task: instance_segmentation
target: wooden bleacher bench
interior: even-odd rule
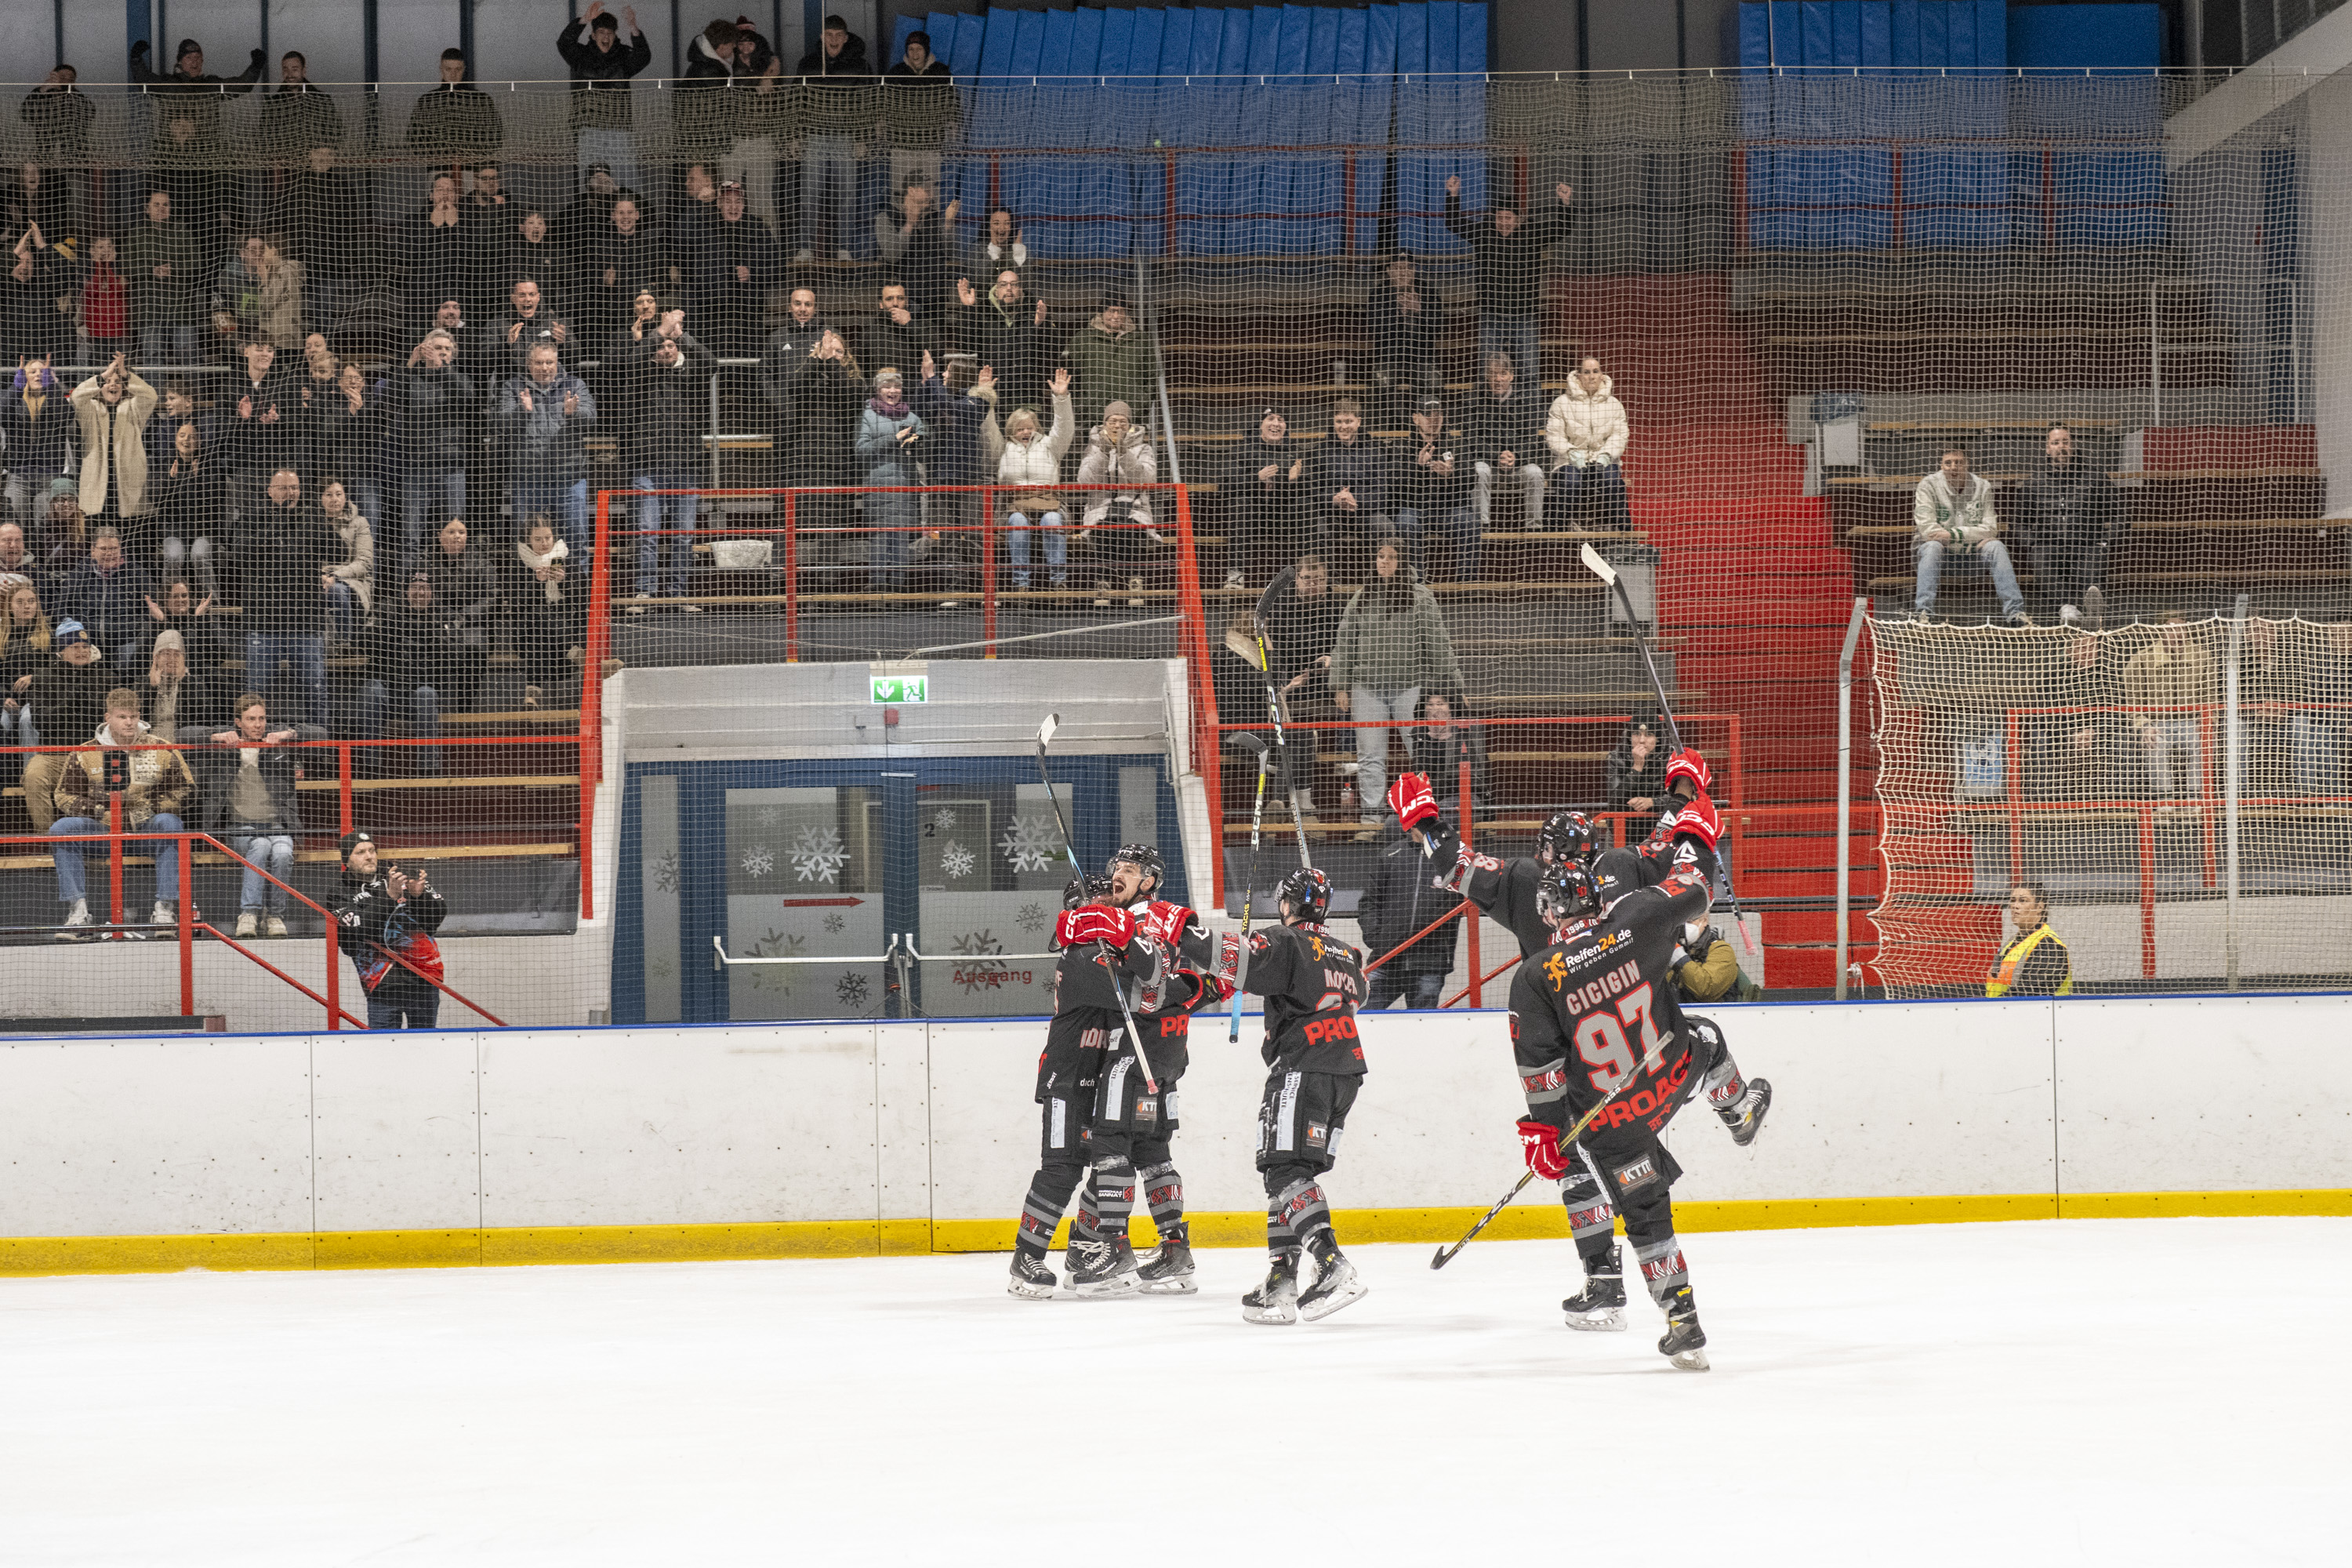
[[[402,861],[530,858],[576,858],[576,846],[569,842],[403,847],[394,851]],[[0,870],[54,869],[54,857],[44,854],[0,854]],[[297,850],[296,860],[303,864],[341,864],[340,850],[331,847]],[[238,863],[217,850],[198,847],[192,853],[196,866],[222,867]],[[126,867],[153,865],[152,856],[134,853],[124,858]]]
[[[2257,519],[2139,520],[2130,524],[2130,531],[2169,532],[2192,532],[2203,531],[2247,531],[2251,530],[2317,531],[2352,527],[2352,518],[2287,519]],[[1913,524],[1853,524],[1844,531],[1848,539],[1906,537],[1914,533]]]
[[[2053,423],[2063,423],[2074,430],[2118,428],[2124,422],[2116,419],[2068,419],[2062,420],[2001,420],[1874,421],[1865,423],[1864,429],[1874,432],[1915,432],[1928,433],[2018,430],[2031,433],[2046,431]]]
[[[2108,470],[2105,478],[2116,483],[2143,484],[2184,481],[2248,480],[2324,478],[2324,471],[2315,468],[2270,467],[2242,468]],[[1891,489],[1915,489],[1925,475],[1829,476],[1825,481],[1829,486]],[[1981,476],[1997,484],[2021,485],[2033,476],[2021,472],[1990,472]]]
[[[2147,327],[2082,327],[1966,328],[1886,331],[1768,334],[1762,341],[1770,347],[1973,343],[1990,342],[2051,342],[2085,339],[2145,341],[2147,335]],[[2200,342],[2219,348],[2234,344],[2234,335],[2222,328],[2167,328],[2167,347]]]
[[[446,790],[482,788],[557,788],[576,787],[580,781],[577,773],[511,775],[453,775],[352,779],[353,792],[425,789]],[[330,754],[329,772],[325,776],[305,777],[296,782],[298,790],[310,792],[339,792],[341,786]],[[24,798],[23,785],[12,784],[0,791],[0,798]]]

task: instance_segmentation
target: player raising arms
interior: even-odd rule
[[[1669,1187],[1681,1172],[1659,1138],[1679,1108],[1704,1089],[1711,1102],[1750,1096],[1718,1035],[1694,1030],[1680,1012],[1670,973],[1683,924],[1704,917],[1712,903],[1706,886],[1692,874],[1675,874],[1654,888],[1639,888],[1640,868],[1632,851],[1612,849],[1589,868],[1571,864],[1548,868],[1538,888],[1539,903],[1558,939],[1516,972],[1510,994],[1514,1049],[1528,1110],[1517,1128],[1527,1163],[1539,1176],[1562,1181],[1577,1161],[1601,1197],[1622,1214],[1645,1283],[1668,1320],[1659,1348],[1681,1370],[1706,1370],[1705,1342],[1673,1222]],[[1577,1237],[1588,1276],[1585,1291],[1563,1303],[1572,1328],[1622,1328],[1624,1296],[1617,1253],[1603,1219],[1597,1249],[1586,1235]],[[1559,1147],[1562,1131],[1612,1092],[1616,1096],[1570,1150]],[[1601,1251],[1606,1271],[1594,1270],[1594,1251]]]
[[[1368,1289],[1339,1247],[1319,1175],[1332,1168],[1340,1133],[1367,1072],[1354,1013],[1363,993],[1362,954],[1325,930],[1331,887],[1323,872],[1306,867],[1289,873],[1277,890],[1283,923],[1273,931],[1220,935],[1215,977],[1265,998],[1265,1058],[1270,1069],[1260,1108],[1255,1162],[1269,1198],[1267,1231],[1271,1267],[1265,1283],[1243,1298],[1244,1321],[1276,1325],[1319,1320],[1359,1300]],[[1317,1260],[1317,1278],[1303,1293],[1298,1287],[1301,1249]]]
[[[1587,863],[1600,847],[1599,834],[1584,813],[1564,809],[1551,815],[1538,831],[1535,857],[1504,861],[1455,844],[1456,857],[1453,868],[1440,876],[1435,884],[1469,900],[1477,909],[1505,925],[1518,941],[1523,959],[1550,944],[1552,934],[1537,908],[1536,887],[1544,868],[1558,865]]]

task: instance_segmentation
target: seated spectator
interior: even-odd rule
[[[2042,460],[2019,494],[2019,532],[2031,550],[2038,600],[2063,623],[2071,624],[2086,616],[2095,630],[2104,619],[2103,579],[2108,549],[2121,514],[2117,493],[2105,474],[2077,457],[2072,431],[2063,424],[2053,424],[2046,435]]]
[[[1630,433],[1624,408],[1613,394],[1613,379],[1604,373],[1597,356],[1584,356],[1567,390],[1550,405],[1545,437],[1555,465],[1548,481],[1548,526],[1555,531],[1626,531],[1632,527],[1622,461]]]
[[[997,279],[1008,268],[1017,275],[1025,272],[1033,258],[1010,209],[999,207],[989,213],[986,234],[973,245],[964,258],[961,272],[969,279]]]
[[[338,474],[323,473],[319,481],[319,510],[323,521],[333,530],[341,545],[339,556],[327,574],[332,580],[326,588],[329,620],[337,644],[355,644],[358,627],[366,621],[371,610],[374,549],[372,524],[351,503],[347,484]]]
[[[118,355],[103,372],[82,382],[70,398],[80,427],[79,500],[85,516],[120,524],[144,518],[151,512],[144,434],[157,400],[155,391]]]
[[[1281,562],[1295,560],[1302,552],[1301,479],[1307,463],[1298,447],[1288,442],[1286,420],[1279,410],[1268,406],[1258,415],[1254,429],[1238,443],[1218,483],[1230,538],[1223,587],[1236,588],[1259,578],[1272,579]]]
[[[213,601],[209,595],[199,597],[186,576],[175,576],[165,583],[160,598],[149,600],[149,616],[156,627],[155,637],[158,644],[166,634],[176,635],[192,669],[207,676],[216,672],[225,654],[225,637],[219,627],[220,617],[208,616]]]
[[[2039,798],[2105,800],[2123,791],[2120,772],[2128,729],[2120,667],[2111,656],[2107,638],[2080,632],[2067,639],[2063,651],[2044,670],[2034,695],[2035,706],[2051,710],[2035,716],[2025,728],[2032,789]]]
[[[236,697],[231,728],[210,735],[215,752],[204,754],[204,831],[220,837],[244,862],[235,937],[287,937],[285,917],[294,869],[298,837],[306,832],[297,790],[300,755],[289,743],[329,740],[326,731],[309,725],[271,725],[263,696],[249,691]]]
[[[47,358],[28,356],[15,373],[0,402],[0,437],[4,437],[7,470],[5,498],[10,510],[19,518],[37,517],[47,508],[48,496],[73,459],[76,415],[68,395],[58,395],[58,381]]]
[[[1425,297],[1417,281],[1415,258],[1402,250],[1391,257],[1369,289],[1365,333],[1374,344],[1373,383],[1392,399],[1387,405],[1392,412],[1419,405],[1424,399],[1443,395],[1444,384],[1440,352],[1444,308],[1433,290]]]
[[[700,524],[698,489],[705,480],[701,438],[708,418],[706,393],[715,357],[683,327],[682,311],[664,313],[654,330],[631,349],[623,456],[637,498],[635,524],[639,531],[635,590],[639,599],[658,598],[663,593],[663,556],[669,556],[668,595],[685,611],[699,613],[702,606],[686,602],[695,531]]]
[[[492,99],[467,79],[467,61],[463,50],[453,47],[443,50],[438,64],[440,84],[419,96],[413,108],[404,136],[407,150],[426,166],[473,165],[495,156],[503,138],[502,120]]]
[[[434,598],[442,615],[458,628],[462,644],[487,660],[490,631],[500,604],[499,572],[486,552],[472,550],[469,527],[460,519],[453,519],[438,531],[437,547],[425,569],[433,580]]]
[[[1467,703],[1460,693],[1433,689],[1423,695],[1420,715],[1423,727],[1412,732],[1410,746],[1413,771],[1427,776],[1440,800],[1458,802],[1460,765],[1465,758],[1470,763],[1473,808],[1483,812],[1493,805],[1492,781],[1483,728],[1469,720]]]
[[[1458,900],[1441,885],[1453,866],[1460,844],[1436,802],[1458,800],[1458,792],[1444,789],[1445,778],[1433,782],[1409,774],[1401,781],[1385,824],[1387,838],[1366,877],[1357,910],[1368,961],[1386,959],[1369,978],[1363,1009],[1383,1012],[1402,998],[1409,1010],[1435,1010],[1442,1005],[1444,982],[1452,971],[1461,922],[1451,920],[1423,934]]]
[[[67,578],[63,593],[67,612],[79,621],[116,666],[128,672],[142,668],[151,631],[146,605],[155,590],[146,572],[127,559],[118,529],[101,526],[91,532],[89,555]]]
[[[2330,656],[2327,638],[2340,628],[2320,626],[2296,619],[2280,621],[2257,616],[2244,622],[2240,662],[2244,768],[2240,792],[2248,798],[2335,796],[2341,793],[2336,712],[2308,705],[2345,700],[2352,692],[2345,687]]]
[[[231,532],[231,501],[226,476],[207,456],[200,425],[191,420],[179,426],[172,461],[162,476],[156,524],[157,541],[156,559],[166,576],[191,571],[208,600],[216,593],[215,561]]]
[[[1106,595],[1122,586],[1132,595],[1140,595],[1144,581],[1135,570],[1148,553],[1150,543],[1164,542],[1153,526],[1152,491],[1139,488],[1122,491],[1087,491],[1084,496],[1084,526],[1091,541],[1097,555],[1110,570],[1102,587]],[[1135,425],[1129,404],[1115,399],[1105,408],[1101,423],[1093,427],[1076,475],[1080,486],[1121,484],[1147,487],[1156,482],[1156,456],[1148,434]],[[1140,596],[1130,599],[1129,608],[1141,608]]]
[[[1018,405],[1036,401],[1042,389],[1045,362],[1044,333],[1048,318],[1047,303],[1041,298],[1032,306],[1026,302],[1020,274],[1009,268],[1002,271],[983,300],[968,279],[959,279],[957,286],[961,319],[959,334],[963,346],[993,370],[1002,395]]]
[[[1970,472],[1967,448],[1956,444],[1944,451],[1938,471],[1923,478],[1914,494],[1914,540],[1916,577],[1915,615],[1923,621],[1932,614],[1947,564],[1989,574],[1994,585],[2002,618],[2017,627],[2032,626],[2007,550],[1998,536],[2000,527],[1989,481]]]
[[[583,382],[563,371],[555,346],[542,342],[530,350],[526,374],[510,378],[500,390],[496,415],[508,447],[510,513],[519,518],[542,513],[556,521],[576,557],[588,547],[586,507],[587,463],[583,439],[597,420],[595,400]]]
[[[517,541],[508,602],[513,607],[513,638],[524,669],[524,709],[539,710],[547,689],[560,685],[583,659],[585,593],[568,585],[568,548],[555,536],[552,523],[543,516],[529,519],[524,538]]]
[[[157,415],[150,419],[145,433],[149,485],[160,500],[162,477],[174,457],[178,427],[190,422],[205,426],[196,407],[193,393],[186,383],[175,380],[166,383],[162,389]]]
[[[1636,715],[1629,723],[1620,741],[1605,759],[1607,811],[1636,813],[1635,830],[1625,835],[1626,842],[1637,842],[1647,837],[1651,820],[1664,808],[1666,795],[1664,772],[1667,756],[1659,744],[1659,732],[1654,721],[1646,715]]]
[[[332,569],[344,559],[343,542],[315,508],[305,501],[299,479],[291,468],[281,467],[270,476],[265,503],[240,521],[237,538],[246,682],[250,688],[265,691],[272,683],[281,658],[289,663],[304,695],[305,721],[331,729],[323,627],[335,579]]]
[[[2181,610],[2166,611],[2158,640],[2138,650],[2124,667],[2125,700],[2135,710],[2128,720],[2134,736],[2147,761],[2148,784],[2153,795],[2165,798],[2204,795],[2200,708],[2215,700],[2213,660],[2209,651],[2192,637]]]
[[[37,667],[12,695],[18,703],[19,733],[29,720],[48,744],[72,744],[79,737],[95,732],[105,718],[107,692],[115,685],[114,673],[79,622],[68,617],[57,621],[51,637],[52,658]],[[26,806],[35,832],[47,833],[59,815],[56,795],[67,758],[64,752],[47,752],[28,759],[23,772]]]
[[[1329,437],[1309,451],[1298,492],[1313,523],[1314,548],[1345,580],[1361,580],[1375,541],[1393,533],[1393,525],[1386,514],[1387,481],[1394,459],[1387,446],[1364,433],[1360,406],[1354,398],[1342,397],[1333,404]]]
[[[551,243],[574,260],[575,266],[584,272],[587,257],[598,236],[610,227],[612,208],[623,190],[607,165],[598,163],[588,167],[572,201],[555,215],[551,223]],[[543,288],[575,287],[581,279],[577,272],[539,279]]]
[[[940,147],[953,134],[961,108],[948,65],[932,53],[930,34],[919,28],[908,34],[901,58],[883,74],[882,123],[889,142],[889,187],[897,191],[919,183],[936,185],[940,174]]]
[[[1069,394],[1069,372],[1058,368],[1052,384],[1054,422],[1050,432],[1042,434],[1034,408],[1017,406],[1004,421],[1001,434],[993,407],[981,423],[982,453],[994,467],[997,482],[1014,489],[998,500],[1006,509],[1015,589],[1026,590],[1031,586],[1029,531],[1033,522],[1045,530],[1045,552],[1052,588],[1066,588],[1067,536],[1062,499],[1048,488],[1060,480],[1060,463],[1075,435],[1075,415]]]
[[[387,605],[376,616],[368,678],[362,687],[362,723],[369,736],[394,739],[389,725],[395,694],[408,721],[408,739],[438,742],[442,711],[469,709],[482,674],[485,654],[460,613],[445,609],[437,601],[434,574],[420,571],[410,577],[400,602]],[[411,772],[427,777],[442,773],[442,751],[436,745],[397,749],[409,762],[405,769],[372,757],[372,772]]]
[[[55,489],[48,495],[46,511],[40,515],[31,543],[31,550],[58,593],[63,594],[66,580],[88,558],[89,533],[76,494],[71,489]]]
[[[157,634],[143,683],[152,732],[162,742],[176,742],[216,721],[223,707],[218,676],[192,670],[181,633],[167,629]]]
[[[299,347],[303,337],[303,265],[285,258],[274,237],[250,233],[243,238],[237,254],[223,267],[213,291],[211,309],[214,330],[225,342],[268,342],[283,351]]]
[[[25,530],[19,523],[0,521],[0,595],[21,583],[42,586],[47,574],[26,544]]]
[[[337,366],[328,385],[314,391],[306,416],[309,470],[316,476],[341,476],[352,508],[373,528],[385,527],[381,478],[387,428],[386,405],[358,364],[345,362]]]
[[[855,451],[869,489],[864,500],[871,542],[867,553],[869,592],[899,593],[905,588],[905,567],[920,524],[919,488],[923,478],[915,452],[926,431],[907,401],[902,374],[887,363],[876,372],[855,439]],[[1026,532],[1015,532],[1015,560],[1026,567]],[[1067,401],[1057,402],[1057,431],[1066,446],[1068,432],[1060,423]],[[1060,527],[1058,513],[1047,513],[1049,527]],[[1034,414],[1029,413],[1030,432],[1034,440]],[[1024,454],[1027,446],[1014,442]]]
[[[492,352],[504,377],[524,374],[530,351],[544,344],[562,353],[571,342],[573,328],[547,300],[540,281],[528,276],[516,278],[509,292],[509,308],[493,321],[491,329]]]
[[[437,330],[426,335],[410,353],[405,368],[390,381],[386,414],[394,420],[404,510],[399,560],[404,573],[420,563],[427,528],[461,516],[466,509],[466,467],[474,436],[473,426],[479,401],[473,380],[453,365],[457,345],[448,333]]]
[[[5,613],[0,613],[0,746],[37,746],[40,743],[38,723],[25,700],[36,672],[53,660],[51,626],[37,589],[30,581],[16,578],[5,590]],[[0,760],[0,783],[16,783],[26,759],[23,754],[11,753]]]
[[[93,359],[105,360],[124,357],[136,347],[131,333],[131,283],[121,268],[114,240],[109,235],[92,237],[79,291],[79,307],[89,353]]]
[[[1547,480],[1543,464],[1545,413],[1538,390],[1519,385],[1509,357],[1496,353],[1486,359],[1483,389],[1472,396],[1463,420],[1475,472],[1474,502],[1481,535],[1492,531],[1494,493],[1497,488],[1517,482],[1523,493],[1523,528],[1541,529]]]
[[[1147,424],[1157,393],[1158,363],[1150,336],[1139,330],[1125,289],[1117,288],[1107,290],[1098,311],[1066,344],[1060,357],[1072,372],[1081,419],[1089,426],[1101,423],[1104,409],[1112,402],[1125,402],[1137,420]]]
[[[943,365],[928,351],[920,356],[921,381],[911,391],[911,405],[926,424],[923,462],[927,483],[938,488],[980,485],[992,470],[982,468],[980,432],[983,417],[994,405],[992,373],[980,373],[988,383],[984,390],[975,383],[975,363],[967,355],[948,355]],[[976,491],[940,489],[925,496],[928,528],[923,557],[934,563],[974,562],[978,560],[982,495]],[[950,601],[941,604],[942,611],[958,607]]]
[[[68,907],[58,934],[62,940],[78,940],[74,933],[91,923],[87,903],[82,847],[75,838],[111,831],[111,805],[105,751],[127,751],[121,802],[125,830],[172,834],[184,830],[181,815],[195,799],[195,783],[184,761],[168,743],[154,737],[142,721],[140,694],[126,687],[107,692],[103,722],[89,747],[67,754],[55,793],[59,816],[44,831],[57,840],[51,847],[60,901]],[[134,852],[152,854],[156,868],[155,894],[149,924],[176,924],[181,854],[176,841],[166,839],[140,845]]]
[[[1413,571],[1426,581],[1477,581],[1483,545],[1472,493],[1472,476],[1465,438],[1459,430],[1449,428],[1444,399],[1433,395],[1421,397],[1412,416],[1412,434],[1403,442],[1389,444],[1392,460],[1389,493],[1393,526],[1405,546]],[[1433,537],[1437,549],[1427,549],[1424,535]]]
[[[872,365],[895,367],[918,365],[931,336],[930,322],[919,320],[919,312],[906,286],[895,279],[884,282],[875,313],[859,329],[857,348],[860,361]]]
[[[1440,610],[1429,590],[1412,580],[1396,540],[1386,540],[1377,548],[1373,577],[1356,592],[1342,616],[1328,668],[1334,700],[1340,714],[1355,721],[1358,800],[1363,811],[1377,812],[1386,794],[1390,725],[1402,727],[1414,714],[1424,689],[1461,689],[1464,680]],[[1378,837],[1377,827],[1358,834],[1360,843]]]
[[[1319,556],[1304,554],[1272,582],[1265,596],[1264,637],[1270,672],[1289,722],[1301,724],[1329,721],[1339,715],[1329,671],[1343,609],[1336,595],[1330,593],[1328,568]],[[1304,811],[1312,811],[1319,766],[1317,757],[1321,743],[1304,740],[1317,731],[1304,731],[1292,758]],[[1241,710],[1253,722],[1265,720],[1263,697],[1253,708]]]
[[[877,212],[872,226],[887,275],[894,275],[907,285],[911,306],[934,321],[943,317],[952,299],[952,282],[956,270],[952,229],[961,204],[950,200],[943,212],[938,206],[932,183],[919,180],[903,187],[892,203]]]
[[[768,289],[779,280],[782,261],[769,220],[749,212],[743,183],[730,178],[718,186],[712,218],[699,228],[691,246],[681,248],[689,267],[688,304],[714,353],[723,357],[746,357],[756,354]]]

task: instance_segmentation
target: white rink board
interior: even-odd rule
[[[477,1037],[453,1031],[426,1033],[336,1032],[310,1037],[316,1170],[316,1230],[331,1232],[401,1229],[474,1229],[481,1221]]]

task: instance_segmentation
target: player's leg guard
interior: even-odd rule
[[[1315,1321],[1344,1308],[1365,1294],[1368,1289],[1338,1245],[1324,1192],[1311,1173],[1292,1166],[1268,1171],[1267,1183],[1271,1189],[1279,1177],[1289,1176],[1274,1196],[1269,1211],[1271,1220],[1276,1215],[1298,1239],[1303,1251],[1317,1261],[1315,1283],[1298,1296],[1298,1315]]]
[[[1018,1297],[1038,1299],[1052,1295],[1058,1282],[1045,1260],[1056,1228],[1087,1170],[1079,1151],[1080,1141],[1070,1100],[1049,1098],[1041,1107],[1041,1162],[1024,1199],[1015,1245],[1009,1291]]]
[[[1705,1371],[1710,1366],[1704,1349],[1707,1340],[1699,1323],[1684,1255],[1673,1229],[1670,1198],[1663,1189],[1626,1206],[1627,1230],[1646,1287],[1667,1318],[1667,1331],[1657,1346],[1678,1370]]]
[[[1073,1288],[1081,1296],[1132,1293],[1137,1285],[1137,1265],[1128,1233],[1136,1182],[1134,1168],[1123,1153],[1102,1153],[1093,1161],[1090,1189],[1080,1211],[1089,1235],[1082,1242],[1074,1232],[1072,1250],[1078,1262],[1072,1275]]]
[[[1698,1038],[1702,1058],[1709,1063],[1700,1082],[1706,1102],[1730,1131],[1738,1146],[1750,1145],[1759,1131],[1770,1102],[1771,1087],[1768,1080],[1743,1079],[1719,1026],[1709,1019],[1686,1015],[1685,1021]]]
[[[1194,1268],[1183,1211],[1181,1176],[1169,1158],[1166,1140],[1138,1141],[1139,1189],[1149,1208],[1160,1239],[1155,1256],[1138,1271],[1142,1289],[1150,1293],[1192,1293]]]
[[[1614,1211],[1591,1153],[1579,1145],[1561,1187],[1570,1215],[1571,1233],[1586,1279],[1582,1290],[1561,1302],[1568,1327],[1583,1331],[1622,1331],[1625,1326],[1622,1255],[1614,1238]]]

